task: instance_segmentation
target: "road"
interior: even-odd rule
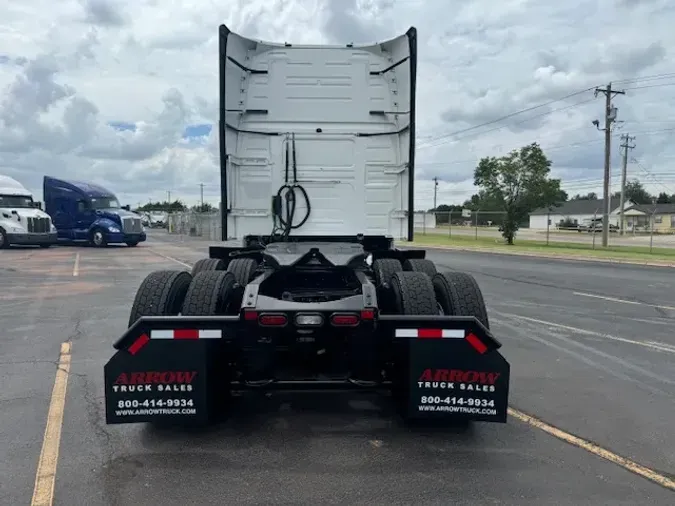
[[[30,504],[62,342],[71,341],[71,361],[58,448],[52,431],[46,446],[58,460],[53,504],[74,506],[218,504],[265,505],[367,504],[380,505],[515,504],[520,505],[674,504],[675,492],[510,416],[508,424],[477,424],[468,431],[424,429],[416,432],[403,427],[376,398],[307,397],[264,400],[222,426],[204,431],[159,430],[140,425],[105,426],[104,419],[102,370],[112,353],[112,342],[124,331],[134,292],[150,270],[181,268],[206,255],[206,243],[154,234],[147,243],[133,249],[54,248],[49,250],[22,249],[1,252],[2,311],[0,429],[0,504]],[[430,256],[439,266],[471,272],[478,279],[490,310],[491,324],[512,367],[511,406],[672,478],[675,473],[675,364],[674,303],[675,277],[672,269],[566,262],[462,252],[433,252]]]
[[[651,241],[654,248],[675,248],[675,234],[668,235],[656,234],[652,237],[648,234],[637,235],[633,236],[628,233],[622,237],[613,232],[609,237],[609,246],[626,246],[649,247]],[[593,240],[599,247],[602,243],[602,236],[601,231],[595,234],[589,233],[573,233],[556,231],[552,229],[549,234],[549,243],[559,242],[568,243],[593,244]],[[476,237],[476,229],[471,227],[454,227],[449,231],[447,227],[427,228],[429,229],[415,228],[415,235],[433,234],[447,236]],[[546,242],[546,231],[522,228],[517,233],[516,240],[524,240]],[[478,228],[478,238],[489,238],[500,239],[501,235],[496,228]]]

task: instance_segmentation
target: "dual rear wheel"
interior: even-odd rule
[[[255,260],[245,258],[232,260],[225,270],[223,260],[209,258],[198,261],[192,268],[192,272],[168,270],[151,272],[143,281],[136,294],[132,307],[129,322],[129,328],[142,316],[210,316],[236,314],[239,310],[243,289],[254,276],[258,266]]]
[[[438,272],[432,261],[425,259],[412,259],[401,262],[396,259],[382,259],[373,261],[373,272],[383,313],[407,315],[437,315],[474,316],[489,330],[489,321],[483,295],[474,277],[467,273],[452,271]]]
[[[255,260],[247,258],[233,259],[226,268],[224,261],[217,259],[202,259],[194,265],[191,273],[184,271],[155,271],[146,277],[139,288],[133,304],[129,321],[129,327],[142,316],[174,316],[178,315],[203,316],[234,314],[238,312],[244,287],[254,278],[258,265]],[[381,259],[373,262],[373,270],[381,311],[385,314],[474,316],[489,330],[489,321],[483,295],[474,277],[467,273],[451,271],[439,272],[431,261],[424,259],[407,260],[402,263],[396,259]]]

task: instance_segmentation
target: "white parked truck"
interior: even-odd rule
[[[11,245],[38,245],[46,249],[57,242],[57,231],[52,222],[50,216],[40,209],[39,203],[34,202],[32,193],[19,182],[8,176],[0,175],[0,249],[6,249]]]

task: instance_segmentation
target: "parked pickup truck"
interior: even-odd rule
[[[596,233],[600,232],[601,234],[603,228],[602,219],[595,219],[578,225],[577,232],[586,232],[591,233],[595,231]],[[618,232],[619,228],[618,226],[610,223],[609,226],[609,232]]]

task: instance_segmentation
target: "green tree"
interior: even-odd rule
[[[136,209],[137,212],[148,211],[180,212],[184,211],[188,208],[184,203],[179,200],[176,200],[172,202],[167,201],[161,202],[149,202],[141,206]]]
[[[657,203],[660,204],[668,204],[673,202],[673,201],[670,196],[669,197],[667,193],[663,192],[662,192],[658,195],[657,199]]]
[[[556,206],[567,200],[567,195],[560,187],[560,179],[549,179],[551,162],[545,155],[538,143],[532,143],[501,157],[487,157],[480,160],[474,175],[474,184],[482,190],[485,196],[496,203],[505,216],[502,226],[502,235],[511,246],[519,226],[531,212],[538,208]]]
[[[430,209],[426,212],[430,213],[434,213],[436,218],[436,225],[447,225],[450,218],[456,218],[461,215],[462,206],[442,204],[438,205],[436,209]]]
[[[650,204],[653,200],[653,196],[644,188],[639,180],[635,179],[626,183],[625,194],[625,199],[633,202],[637,204]]]
[[[593,192],[591,192],[585,195],[577,194],[569,200],[577,201],[580,200],[598,200],[598,198],[597,193]]]
[[[194,205],[192,208],[193,211],[203,213],[212,212],[215,210],[214,206],[207,202],[206,202],[202,204]]]

